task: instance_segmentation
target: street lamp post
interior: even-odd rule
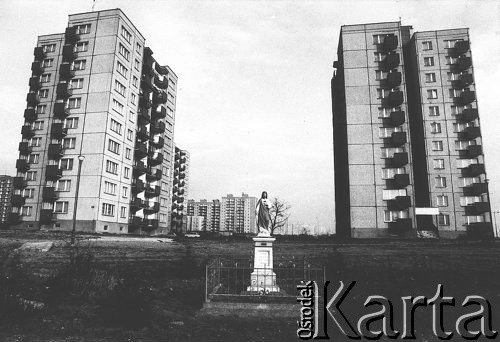
[[[76,186],[75,197],[73,215],[72,230],[71,239],[71,243],[72,247],[75,243],[76,225],[77,203],[78,205],[79,189],[80,181],[82,164],[85,158],[84,156],[80,155],[78,157],[79,164],[78,165],[78,169]]]

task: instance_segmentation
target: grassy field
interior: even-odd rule
[[[211,240],[187,239],[170,242],[134,241],[124,242],[90,241],[91,236],[80,236],[76,252],[68,246],[69,237],[65,234],[0,231],[0,341],[285,341],[296,340],[296,321],[274,320],[243,320],[232,317],[210,318],[196,316],[204,301],[205,293],[205,264],[216,256],[250,257],[253,249],[251,239],[231,239]],[[396,299],[406,295],[434,295],[437,284],[443,284],[446,294],[457,297],[457,305],[469,294],[478,294],[492,300],[492,308],[498,307],[500,281],[499,270],[500,242],[363,240],[349,242],[321,239],[286,239],[278,237],[275,246],[275,258],[294,256],[300,258],[305,257],[326,267],[327,279],[333,283],[357,281],[356,288],[348,298],[358,304],[345,307],[347,315],[359,316],[360,305],[369,294],[380,294]],[[24,242],[51,240],[55,246],[48,252],[28,251],[16,251]],[[420,340],[434,341],[429,318],[422,316]],[[450,328],[457,311],[450,311]],[[332,335],[341,340],[331,327]]]

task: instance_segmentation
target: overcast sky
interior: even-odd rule
[[[151,47],[157,60],[170,66],[179,77],[175,139],[177,145],[191,153],[190,183],[192,199],[219,198],[228,193],[239,194],[243,192],[258,197],[262,190],[267,190],[271,197],[279,197],[292,204],[292,221],[333,226],[334,210],[332,126],[330,84],[341,25],[402,20],[402,25],[412,25],[415,31],[469,27],[488,176],[491,180],[493,210],[500,210],[500,141],[499,136],[500,96],[498,84],[500,80],[500,1],[269,1],[96,1],[95,10],[121,8],[146,38],[146,45]],[[0,90],[2,129],[1,139],[0,172],[14,175],[26,96],[34,47],[38,35],[63,32],[67,24],[68,14],[91,11],[91,0],[39,1],[0,1]]]

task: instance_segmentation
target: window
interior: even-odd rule
[[[38,94],[40,98],[48,98],[49,90],[47,89],[42,89],[38,91]]]
[[[72,62],[71,66],[71,70],[84,70],[86,66],[86,60],[76,60]]]
[[[78,34],[78,35],[90,33],[90,30],[91,24],[84,24],[82,25],[77,25],[76,28],[76,34]]]
[[[73,168],[73,159],[71,158],[62,158],[60,162],[60,167],[63,171],[66,170],[72,170]]]
[[[120,43],[119,46],[119,54],[123,56],[128,62],[130,58],[130,53],[128,49],[124,48],[126,47]]]
[[[46,110],[46,105],[37,105],[35,109],[35,113],[38,114],[44,114]]]
[[[134,140],[133,139],[133,131],[130,129],[128,129],[127,132],[127,139],[130,141]]]
[[[131,103],[135,105],[137,104],[137,96],[135,94],[131,94]]]
[[[446,64],[451,65],[449,64],[454,64],[456,60],[455,59],[454,57],[450,56],[445,56]]]
[[[423,49],[424,51],[433,50],[432,41],[426,41],[422,42]]]
[[[385,56],[380,52],[374,52],[374,60],[375,62],[379,62],[383,61]]]
[[[115,90],[121,95],[125,97],[126,89],[126,87],[122,84],[119,81],[115,80]]]
[[[21,216],[30,216],[32,213],[32,206],[22,206],[21,209]]]
[[[446,177],[438,176],[435,179],[435,183],[436,187],[441,188],[445,188],[446,186]]]
[[[39,154],[30,154],[28,157],[28,163],[33,164],[38,164],[39,162]]]
[[[84,52],[88,50],[88,42],[77,42],[74,47],[74,52]]]
[[[380,80],[388,78],[387,77],[387,72],[385,72],[381,70],[376,70],[375,72],[376,80]]]
[[[439,107],[437,106],[429,106],[429,115],[432,116],[438,116],[440,115],[439,111]]]
[[[129,177],[130,179],[130,169],[129,167],[125,167],[124,170],[124,178],[128,179]]]
[[[121,115],[123,115],[123,110],[124,106],[119,102],[117,100],[113,99],[113,103],[112,108]]]
[[[126,78],[127,78],[128,70],[123,64],[118,61],[117,64],[117,69],[118,73],[119,73]]]
[[[460,97],[461,93],[461,91],[457,89],[449,89],[449,96],[452,98],[456,98]]]
[[[441,133],[441,123],[437,122],[433,122],[432,124],[431,122],[431,133]]]
[[[35,171],[27,171],[25,176],[25,180],[30,181],[34,181],[36,180],[37,172]]]
[[[136,51],[140,56],[142,53],[142,45],[140,43],[136,43]]]
[[[427,93],[428,99],[436,99],[438,98],[438,94],[437,89],[431,89],[427,90]]]
[[[456,42],[458,41],[462,41],[464,39],[454,39],[452,40],[444,40],[445,46],[447,48],[454,48]]]
[[[424,66],[434,66],[434,57],[424,57]]]
[[[135,122],[135,113],[131,111],[129,113],[129,121],[131,122]]]
[[[35,130],[42,130],[44,126],[44,121],[42,120],[38,120],[34,122],[32,127],[34,131]]]
[[[122,192],[122,197],[127,198],[128,196],[128,187],[124,186],[123,185]]]
[[[133,76],[132,85],[137,88],[138,84],[138,78],[135,76]]]
[[[53,59],[44,59],[41,63],[41,67],[44,68],[52,67],[53,65]]]
[[[41,139],[43,138],[40,137],[34,137],[30,139],[30,147],[40,147],[41,143]]]
[[[64,149],[74,149],[76,144],[76,138],[63,138],[63,143],[62,145]]]
[[[45,73],[40,76],[40,81],[41,83],[45,83],[50,82],[51,78],[51,74],[49,73]]]
[[[398,196],[407,196],[407,193],[406,189],[398,189],[394,190],[383,190],[382,196],[383,200],[389,200],[393,199]]]
[[[444,207],[448,206],[448,196],[444,195],[438,195],[436,198],[436,205],[440,207]]]
[[[109,151],[114,153],[119,154],[120,146],[120,144],[111,139],[109,139],[108,142],[108,149]]]
[[[451,107],[451,111],[452,115],[457,115],[462,113],[461,107],[456,105],[452,105]]]
[[[107,203],[103,203],[102,208],[102,215],[107,216],[114,216],[114,210],[115,206],[111,204]]]
[[[168,206],[168,202],[167,198],[161,197],[160,200],[160,204],[162,207],[166,207]]]
[[[436,169],[444,169],[444,159],[434,159],[433,162],[433,168]]]
[[[378,88],[377,91],[377,98],[385,98],[389,95],[389,91],[388,89],[384,89]]]
[[[106,172],[117,175],[118,173],[118,164],[113,162],[109,160],[107,160],[106,163]]]
[[[125,158],[130,160],[131,158],[131,150],[130,148],[126,148],[125,151]]]
[[[34,196],[34,189],[32,188],[27,188],[22,191],[22,196],[26,198],[33,198]]]
[[[79,89],[83,88],[83,78],[78,78],[80,79],[72,79],[69,81],[69,85],[68,88],[71,89]]]
[[[168,184],[166,182],[162,182],[161,185],[161,190],[165,190],[164,191],[168,190]]]
[[[104,193],[114,195],[116,195],[117,185],[114,183],[107,181],[105,181],[104,188]]]
[[[122,125],[123,124],[121,124],[115,120],[111,118],[111,120],[110,129],[114,132],[120,135],[121,135]]]
[[[42,45],[43,51],[46,53],[55,52],[56,44],[49,44],[45,45]]]
[[[120,217],[122,218],[126,218],[127,216],[127,208],[125,206],[121,206],[120,211]],[[122,227],[119,228],[122,229]]]
[[[123,26],[121,28],[121,33],[122,37],[124,37],[127,42],[130,43],[131,41],[132,36],[130,32]]]
[[[459,79],[459,75],[461,74],[451,72],[447,72],[447,80],[450,81],[454,81]]]
[[[425,81],[428,83],[436,82],[436,74],[434,73],[425,73]]]
[[[438,217],[438,225],[441,226],[449,226],[450,224],[449,215],[447,214],[439,214]]]
[[[435,151],[443,151],[443,141],[432,141],[432,150]]]
[[[56,191],[70,191],[71,185],[71,180],[58,180],[56,184]]]
[[[65,201],[57,201],[55,202],[54,211],[56,213],[68,213],[69,202]]]
[[[73,109],[80,108],[81,104],[81,98],[77,97],[79,98],[69,98],[66,103],[66,108],[71,109]]]
[[[377,35],[373,35],[373,44],[382,44],[384,41],[386,35],[384,34],[379,34]]]
[[[135,69],[139,71],[140,69],[140,61],[137,59],[135,59],[134,65]]]
[[[78,127],[79,118],[74,117],[72,118],[66,118],[64,122],[64,128],[70,129],[74,129]]]

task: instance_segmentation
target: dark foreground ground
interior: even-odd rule
[[[82,236],[75,251],[68,246],[69,237],[63,234],[0,232],[0,341],[296,341],[297,319],[240,319],[231,316],[212,318],[197,315],[205,299],[205,264],[218,255],[231,255],[237,257],[249,257],[252,252],[252,239],[232,240],[180,240],[172,242],[126,242],[88,241],[89,236]],[[355,324],[363,314],[374,312],[377,308],[367,309],[362,305],[369,295],[384,295],[394,302],[395,328],[402,327],[401,296],[423,295],[430,299],[435,295],[438,284],[443,284],[445,296],[456,297],[456,308],[445,308],[445,329],[454,331],[455,322],[460,315],[477,310],[461,308],[461,304],[467,295],[480,295],[491,301],[494,328],[500,329],[500,265],[500,242],[435,241],[390,241],[368,240],[345,243],[332,240],[298,239],[278,239],[275,245],[275,258],[295,256],[299,258],[303,257],[325,266],[327,280],[332,281],[330,297],[337,288],[340,280],[346,283],[356,281],[355,287],[347,297],[342,309]],[[432,310],[424,307],[416,316],[417,341],[438,341],[432,332]],[[55,246],[48,252],[15,250],[26,241],[54,240]],[[333,322],[328,322],[330,337],[338,342],[344,340]]]

